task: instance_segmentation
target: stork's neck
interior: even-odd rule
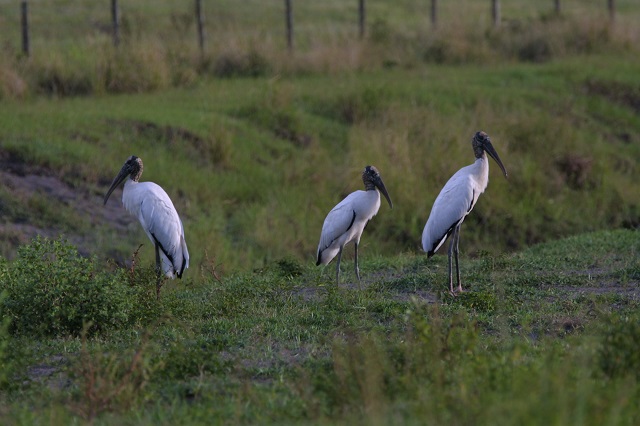
[[[137,182],[139,181],[142,174],[142,167],[141,167],[136,171],[132,172],[130,176],[130,180]]]
[[[126,187],[131,185],[138,184],[139,182],[138,180],[131,176],[130,178],[126,179],[124,186]]]
[[[488,183],[489,173],[489,164],[488,157],[484,151],[481,156],[477,158],[473,165],[474,170],[473,173],[474,177],[484,192]]]
[[[377,189],[373,182],[369,180],[364,180],[364,184],[365,188],[366,191],[377,190]]]

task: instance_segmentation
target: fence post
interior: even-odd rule
[[[292,9],[291,0],[285,0],[285,12],[286,28],[287,46],[289,51],[293,51],[293,28]]]
[[[608,4],[609,17],[611,22],[613,23],[615,20],[616,11],[616,7],[615,0],[607,0]]]
[[[202,4],[202,0],[196,0],[196,16],[198,36],[198,43],[200,51],[201,57],[205,56],[204,55],[204,22]]]
[[[28,25],[28,2],[25,0],[21,2],[21,18],[22,40],[22,51],[25,56],[30,56],[29,30]]]
[[[365,30],[365,21],[366,15],[365,4],[365,0],[359,0],[359,35],[360,39],[364,38]]]
[[[500,25],[500,18],[501,20],[500,13],[500,5],[499,0],[492,0],[492,13],[493,23],[494,27],[499,27]]]
[[[433,28],[437,27],[437,13],[438,5],[437,0],[431,0],[431,15],[430,13],[431,23]]]
[[[561,4],[560,0],[554,0],[554,8],[555,14],[559,15],[561,12]]]
[[[111,3],[112,25],[113,31],[113,42],[114,46],[118,46],[120,42],[120,36],[119,32],[120,30],[119,11],[118,0],[112,0]]]

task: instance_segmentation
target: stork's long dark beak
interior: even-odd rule
[[[104,198],[104,204],[102,205],[106,205],[107,201],[111,194],[115,189],[117,187],[124,181],[126,180],[130,173],[130,171],[125,164],[113,181],[111,185]]]
[[[381,178],[376,178],[374,184],[386,198],[391,208],[393,208],[393,205],[384,183]]]
[[[507,175],[507,172],[498,154],[494,148],[489,140],[487,140],[483,145],[485,150],[497,163],[501,169],[506,179]]]

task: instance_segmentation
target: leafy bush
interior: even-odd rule
[[[8,357],[9,340],[10,336],[8,332],[9,321],[9,317],[4,315],[2,311],[0,311],[0,387],[4,386],[8,379],[10,367]],[[0,292],[0,305],[5,298],[6,296],[5,292]],[[6,269],[4,263],[0,267],[0,277]]]
[[[621,316],[615,315],[609,320],[609,324],[605,328],[603,341],[599,351],[600,365],[604,373],[610,377],[621,377],[631,374],[635,374],[636,378],[640,379],[640,319],[636,316]]]
[[[61,240],[50,240],[37,237],[29,244],[19,249],[17,259],[11,263],[6,263],[0,276],[0,291],[6,291],[6,297],[0,306],[4,315],[11,318],[11,330],[17,334],[38,334],[60,336],[77,335],[82,331],[84,323],[91,322],[93,333],[124,326],[140,318],[137,313],[141,301],[153,297],[153,292],[146,292],[141,285],[131,285],[124,269],[118,269],[113,272],[100,271],[95,258],[85,258],[79,255],[75,247]]]

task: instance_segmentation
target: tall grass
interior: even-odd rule
[[[632,22],[639,11],[631,5],[620,5],[620,17],[614,26],[602,18],[603,11],[594,4],[569,6],[561,16],[554,16],[546,8],[528,6],[519,0],[513,0],[520,5],[505,5],[503,26],[494,30],[488,21],[488,9],[475,2],[441,6],[441,25],[434,29],[426,27],[426,10],[411,0],[393,7],[383,2],[370,2],[368,18],[369,27],[365,41],[356,38],[356,12],[353,6],[337,2],[319,8],[309,4],[296,5],[296,52],[290,55],[284,46],[281,10],[273,4],[219,4],[207,11],[207,43],[205,52],[200,53],[195,42],[195,19],[190,10],[166,4],[152,10],[146,2],[123,6],[122,43],[118,48],[113,48],[109,33],[109,11],[102,5],[68,6],[51,1],[32,4],[33,24],[33,51],[30,58],[21,58],[17,37],[8,39],[0,63],[0,98],[13,98],[42,93],[60,96],[126,92],[133,93],[158,90],[173,86],[190,86],[200,74],[224,77],[281,74],[331,73],[396,67],[415,67],[425,63],[484,63],[498,60],[542,62],[569,55],[622,51],[636,51],[640,34]],[[17,12],[5,5],[8,26],[19,35]],[[50,33],[41,31],[43,24],[53,29]]]

